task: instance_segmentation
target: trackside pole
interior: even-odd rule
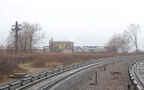
[[[113,62],[113,68],[114,66],[114,60]]]
[[[97,85],[97,71],[95,71],[95,85]]]

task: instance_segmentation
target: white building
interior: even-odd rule
[[[83,52],[89,52],[87,53],[91,52],[89,53],[98,52],[105,52],[106,50],[107,49],[103,46],[83,46]]]
[[[38,52],[36,53],[41,52],[50,52],[49,47],[50,46],[46,46],[42,47],[35,47],[35,48],[34,52]]]
[[[78,46],[74,46],[74,52],[77,53],[83,52],[83,51],[82,47]]]

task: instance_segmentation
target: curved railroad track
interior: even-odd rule
[[[144,66],[143,68],[144,64],[144,59],[138,59],[138,60],[132,63],[129,67],[129,75],[131,82],[132,80],[132,84],[133,84],[135,89],[138,90],[144,90],[144,76],[143,78],[144,70]]]
[[[83,71],[89,68],[98,66],[110,63],[118,62],[119,61],[126,60],[132,58],[136,58],[134,59],[138,58],[143,57],[142,55],[138,55],[136,56],[131,56],[121,57],[109,58],[101,59],[93,61],[89,61],[77,64],[64,67],[58,68],[53,70],[47,71],[31,77],[23,79],[23,80],[18,81],[14,83],[9,84],[3,87],[0,87],[0,90],[26,90],[24,89],[31,90],[46,90],[50,89],[54,86],[60,82],[64,80],[72,75],[73,75],[81,71]]]

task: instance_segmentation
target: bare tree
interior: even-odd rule
[[[14,53],[15,51],[14,52],[15,44],[15,32],[14,31],[10,31],[10,36],[9,34],[10,39],[9,37],[6,43],[7,51],[5,52],[10,53]]]
[[[24,22],[22,24],[22,29],[23,30],[19,31],[18,36],[18,44],[19,52],[27,53],[28,52],[32,53],[32,50],[34,46],[35,45],[40,42],[41,42],[41,40],[45,38],[45,33],[41,31],[41,28],[39,24],[35,23],[36,24]],[[16,35],[11,34],[12,36],[10,37],[13,37],[8,40],[8,45],[6,46],[14,46],[15,41],[14,43],[14,36]],[[13,33],[12,31],[11,33]]]
[[[115,47],[117,50],[117,51],[122,52],[128,52],[131,48],[130,44],[130,40],[126,33],[122,33],[124,34],[114,34],[110,40],[107,44],[107,46]]]
[[[21,50],[25,52],[26,54],[28,49],[28,52],[32,53],[32,49],[34,45],[40,42],[40,40],[44,39],[45,37],[45,33],[41,32],[41,28],[39,24],[35,23],[36,24],[32,24],[30,23],[24,22],[22,25],[22,30],[19,34],[19,44],[21,48]]]
[[[137,24],[130,24],[128,28],[127,27],[127,31],[126,29],[125,31],[128,35],[133,43],[136,49],[136,52],[138,52],[138,35],[140,31],[140,26]]]
[[[117,34],[114,34],[109,41],[106,46],[110,48],[107,49],[109,49],[109,52],[111,48],[113,51],[113,48],[116,48],[114,50],[119,51],[117,50],[119,50],[119,44],[117,43],[119,43],[118,39],[119,41],[118,36]]]
[[[106,52],[117,52],[117,48],[114,46],[106,46]]]
[[[26,53],[27,53],[27,52],[29,45],[29,33],[26,27],[24,25],[23,28],[23,32],[22,30],[19,34],[19,43],[20,51]]]

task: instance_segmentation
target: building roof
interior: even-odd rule
[[[71,41],[53,41],[51,42],[58,43],[66,43],[70,42],[75,43]]]
[[[84,49],[85,47],[88,48],[103,48],[105,46],[83,46]]]
[[[82,47],[78,46],[74,46],[74,48],[77,48],[82,49]]]

